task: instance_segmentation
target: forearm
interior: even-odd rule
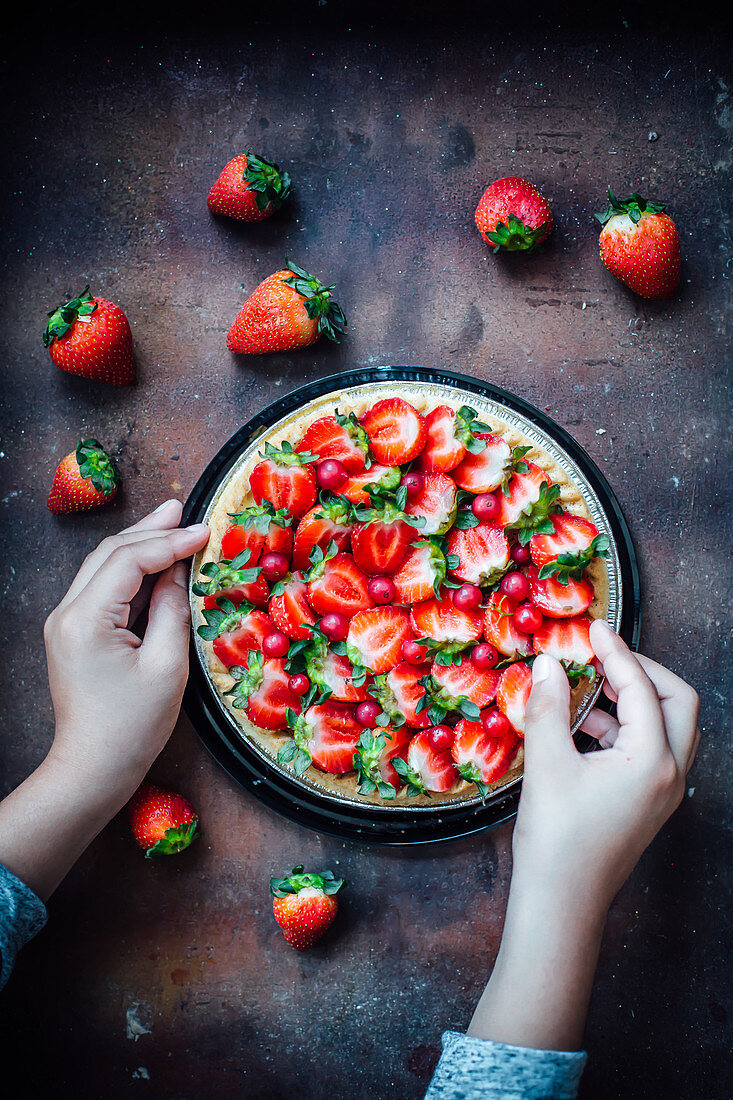
[[[519,1046],[550,1050],[580,1050],[589,1000],[606,916],[605,906],[581,890],[564,890],[550,883],[537,882],[537,878],[517,867],[513,876],[501,946],[491,978],[480,1000],[468,1031],[471,1036]]]
[[[85,780],[83,775],[49,755],[34,773],[0,803],[0,862],[24,882],[44,901],[49,897],[81,854],[107,823],[122,807],[131,793],[125,785],[116,783],[106,789]]]

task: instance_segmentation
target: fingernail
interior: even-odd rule
[[[532,680],[533,684],[540,683],[548,678],[551,670],[551,663],[548,657],[544,654],[540,654],[536,658],[532,666]]]
[[[170,498],[161,504],[156,508],[152,514],[156,514],[162,511],[167,508],[170,504],[179,502],[174,498]]]
[[[200,535],[208,532],[209,530],[206,524],[200,523],[192,525],[188,526],[185,530],[189,533],[196,535]]]

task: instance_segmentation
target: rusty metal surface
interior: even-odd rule
[[[0,755],[3,792],[41,760],[52,734],[40,626],[88,548],[171,493],[185,495],[212,454],[243,421],[287,388],[350,366],[390,362],[447,365],[514,390],[566,425],[604,470],[629,518],[645,573],[643,648],[688,676],[702,694],[703,742],[685,803],[639,866],[612,908],[589,1023],[586,1098],[729,1096],[724,906],[729,902],[724,858],[730,789],[725,700],[726,419],[723,394],[730,301],[729,177],[733,120],[727,42],[714,30],[610,29],[477,34],[468,27],[436,31],[424,24],[339,27],[329,5],[317,11],[319,30],[298,26],[283,34],[256,24],[232,34],[61,31],[63,47],[13,38],[3,69],[11,112],[4,143],[2,540],[4,721]],[[0,1034],[27,1077],[23,1095],[198,1097],[204,1089],[223,1096],[421,1097],[446,1028],[465,1028],[497,951],[509,879],[511,829],[416,854],[360,848],[299,830],[245,797],[210,760],[183,719],[153,774],[188,795],[201,811],[206,837],[182,858],[144,864],[117,818],[86,854],[51,901],[49,927],[25,952],[0,1005]],[[260,359],[232,358],[223,339],[246,291],[282,264],[284,254],[338,286],[351,325],[343,345]],[[609,182],[621,194],[634,186],[667,200],[680,228],[685,266],[680,299],[655,305],[632,298],[599,264],[593,220]],[[118,392],[56,372],[38,339],[46,310],[86,281],[124,307],[132,323],[140,378],[136,387]],[[271,917],[266,878],[300,861],[332,867],[351,882],[335,934],[306,956],[287,950]],[[557,223],[549,248],[534,257],[493,258],[472,227],[472,209],[489,179],[514,172],[534,179],[552,203]],[[249,145],[287,167],[298,185],[293,208],[252,229],[210,218],[204,196],[223,162]],[[44,509],[53,467],[82,434],[95,434],[118,455],[126,488],[119,504],[86,517],[55,520]]]

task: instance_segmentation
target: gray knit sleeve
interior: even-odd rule
[[[5,985],[13,968],[16,956],[22,947],[41,930],[47,920],[47,912],[44,904],[30,888],[0,863],[0,990]]]
[[[449,1031],[442,1035],[443,1051],[424,1100],[574,1100],[587,1057],[585,1052],[550,1051],[519,1047],[480,1039]]]

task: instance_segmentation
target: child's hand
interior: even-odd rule
[[[126,531],[104,540],[83,563],[66,596],[46,620],[45,633],[50,685],[56,719],[56,733],[48,760],[79,773],[90,784],[123,801],[133,793],[172,732],[179,710],[187,676],[190,615],[186,587],[187,568],[183,561],[206,544],[209,529],[202,525],[178,530],[182,505],[173,499]],[[142,641],[129,628],[150,596],[149,621]]]
[[[566,676],[558,662],[546,656],[537,657],[533,671],[533,688],[527,711],[524,783],[514,840],[516,871],[523,879],[553,885],[568,898],[591,899],[606,908],[653,837],[678,805],[684,794],[686,774],[692,764],[699,740],[697,726],[698,698],[694,690],[672,673],[647,658],[635,655],[600,619],[592,624],[591,640],[606,677],[605,693],[617,701],[617,720],[596,709],[587,718],[582,728],[599,740],[604,750],[580,755],[569,736],[569,694]]]

